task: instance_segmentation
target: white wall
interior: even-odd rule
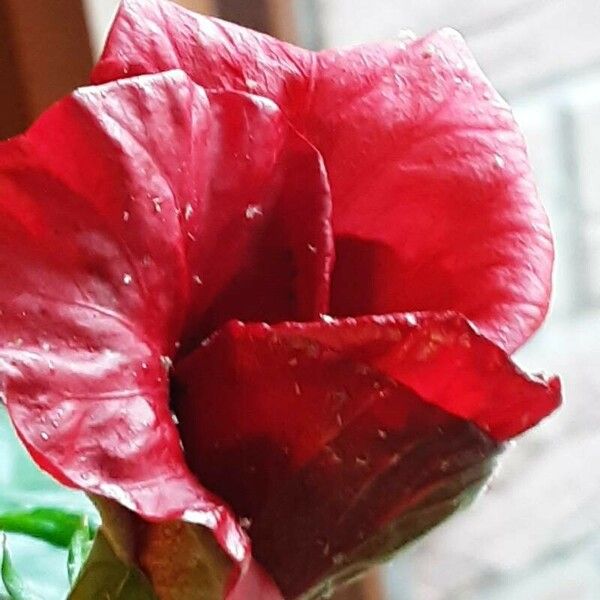
[[[88,24],[92,49],[95,58],[99,56],[104,42],[105,37],[117,7],[119,0],[83,0],[84,7]]]

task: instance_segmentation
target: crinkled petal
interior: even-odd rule
[[[113,499],[150,520],[184,519],[209,527],[232,558],[242,560],[247,552],[245,537],[223,504],[201,486],[187,468],[169,406],[169,368],[185,328],[184,343],[234,315],[310,318],[322,310],[327,300],[328,222],[329,200],[327,184],[317,152],[296,135],[271,101],[232,92],[208,94],[180,71],[83,89],[55,105],[25,135],[0,145],[0,385],[17,432],[38,464],[63,483]],[[248,216],[247,205],[261,205]]]
[[[175,67],[184,69],[197,82],[208,87],[251,91],[276,100],[293,123],[323,154],[332,186],[337,257],[332,293],[332,311],[339,316],[418,310],[453,310],[466,315],[492,340],[510,352],[520,346],[539,326],[547,310],[550,294],[553,247],[547,219],[537,196],[522,136],[508,107],[484,77],[459,35],[447,29],[416,41],[381,44],[315,54],[226,22],[196,15],[164,0],[124,0],[93,78],[95,82]]]
[[[490,474],[492,457],[501,449],[501,442],[528,428],[555,409],[561,400],[559,382],[527,377],[517,369],[504,352],[471,328],[465,318],[452,314],[424,313],[276,325],[230,323],[177,366],[174,381],[174,402],[189,465],[208,487],[226,499],[248,525],[254,555],[274,579],[286,598],[292,598],[329,579],[338,580],[348,577],[435,525],[474,493]]]

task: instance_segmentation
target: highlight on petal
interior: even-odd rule
[[[494,457],[502,448],[501,442],[530,427],[557,407],[561,399],[558,382],[525,377],[511,362],[504,352],[476,333],[460,315],[425,313],[277,325],[230,323],[179,364],[174,375],[174,404],[189,466],[208,487],[226,500],[245,521],[253,544],[253,555],[267,570],[287,598],[349,578],[438,523],[472,497],[490,475]]]
[[[226,600],[247,600],[251,599],[270,600],[283,600],[283,596],[259,564],[253,559],[249,565],[248,569],[239,580],[235,586],[227,593]]]
[[[164,0],[123,0],[102,57],[92,76],[98,82],[177,67],[186,71],[197,83],[213,88],[250,91],[276,100],[295,127],[322,152],[332,185],[337,259],[333,283],[333,311],[340,316],[418,310],[453,310],[467,315],[487,337],[509,351],[515,350],[539,327],[549,304],[553,250],[547,219],[537,196],[523,140],[507,105],[486,80],[459,35],[446,29],[422,39],[313,53],[220,20],[196,15]]]
[[[317,152],[292,131],[273,102],[232,92],[208,94],[180,71],[79,90],[50,109],[25,135],[0,145],[0,307],[0,389],[18,434],[39,466],[63,483],[114,500],[149,520],[185,520],[209,528],[235,564],[247,558],[247,540],[231,513],[188,471],[169,405],[169,371],[178,348],[202,335],[203,330],[235,315],[281,318],[312,318],[326,307],[330,251],[328,186]]]

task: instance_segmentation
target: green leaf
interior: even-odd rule
[[[87,561],[83,567],[75,584],[69,595],[68,600],[89,600],[94,598],[116,600],[158,600],[149,582],[136,566],[127,564],[117,556],[101,528],[97,534]]]
[[[88,516],[83,516],[80,522],[80,526],[75,532],[71,540],[68,550],[67,570],[70,584],[73,585],[78,576],[90,553],[93,545],[93,541],[95,533],[93,528],[90,526]]]
[[[2,563],[0,569],[2,581],[9,595],[8,598],[11,600],[41,600],[38,595],[31,591],[16,571],[13,565],[10,555],[6,546],[6,536],[2,534],[1,544],[2,554]]]
[[[23,511],[11,511],[0,514],[0,530],[28,535],[45,541],[62,548],[68,548],[75,532],[80,528],[82,515],[77,513],[54,508],[37,508]]]

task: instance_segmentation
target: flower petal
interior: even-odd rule
[[[232,92],[207,94],[180,71],[80,90],[53,107],[23,136],[0,145],[0,385],[17,432],[38,464],[63,483],[116,500],[149,520],[184,519],[209,527],[232,558],[239,561],[247,555],[246,539],[227,509],[201,486],[187,468],[169,406],[168,371],[184,326],[191,333],[183,342],[201,337],[203,330],[233,316],[312,318],[327,305],[329,195],[318,153],[291,130],[273,102]],[[249,201],[261,202],[261,214],[248,220],[245,213]],[[275,298],[271,292],[276,282],[280,287]],[[203,286],[193,281],[201,272]]]
[[[323,154],[332,186],[337,259],[332,291],[333,312],[338,315],[382,313],[415,310],[453,310],[465,314],[491,339],[510,352],[518,347],[539,327],[549,304],[553,250],[547,219],[538,199],[521,134],[508,107],[486,80],[458,34],[445,30],[416,41],[381,44],[315,54],[225,22],[196,15],[163,0],[123,0],[93,80],[97,82],[175,67],[184,69],[197,82],[208,87],[252,91],[276,100],[293,123]]]
[[[192,293],[189,317],[181,334],[185,350],[189,349],[229,319],[280,321],[292,317],[301,320],[310,320],[327,310],[329,301],[329,277],[333,253],[333,243],[330,220],[331,207],[328,181],[319,155],[309,144],[290,128],[283,115],[272,102],[262,98],[231,93],[209,93],[212,115],[189,149],[190,164],[181,164],[186,181],[191,168],[193,188],[178,195],[189,200],[180,209],[183,215]],[[155,127],[160,128],[159,116]]]
[[[140,111],[164,106],[165,128],[175,127],[181,138],[189,138],[190,115],[176,127],[172,117],[189,103],[200,109],[204,95],[181,73],[80,91],[56,105],[25,135],[0,145],[0,276],[3,282],[0,292],[0,379],[14,427],[36,462],[60,482],[113,499],[149,519],[190,518],[215,531],[220,542],[237,561],[246,555],[246,543],[233,518],[218,500],[199,485],[186,466],[168,403],[168,378],[164,363],[178,336],[187,301],[185,248],[176,210],[177,200],[167,175],[157,167],[147,149],[153,134],[141,132]],[[154,208],[159,198],[162,204],[160,214]]]
[[[259,564],[254,560],[252,560],[246,573],[242,576],[237,584],[228,593],[226,600],[247,600],[251,599],[264,600],[282,600],[282,595]]]
[[[227,500],[246,521],[253,544],[253,554],[275,580],[286,598],[292,598],[329,579],[344,579],[429,529],[473,495],[489,475],[493,456],[502,448],[499,443],[533,425],[560,403],[559,383],[527,378],[510,361],[504,352],[473,331],[462,316],[423,313],[297,324],[259,325],[229,324],[177,367],[174,382],[174,401],[189,465],[207,486]]]

